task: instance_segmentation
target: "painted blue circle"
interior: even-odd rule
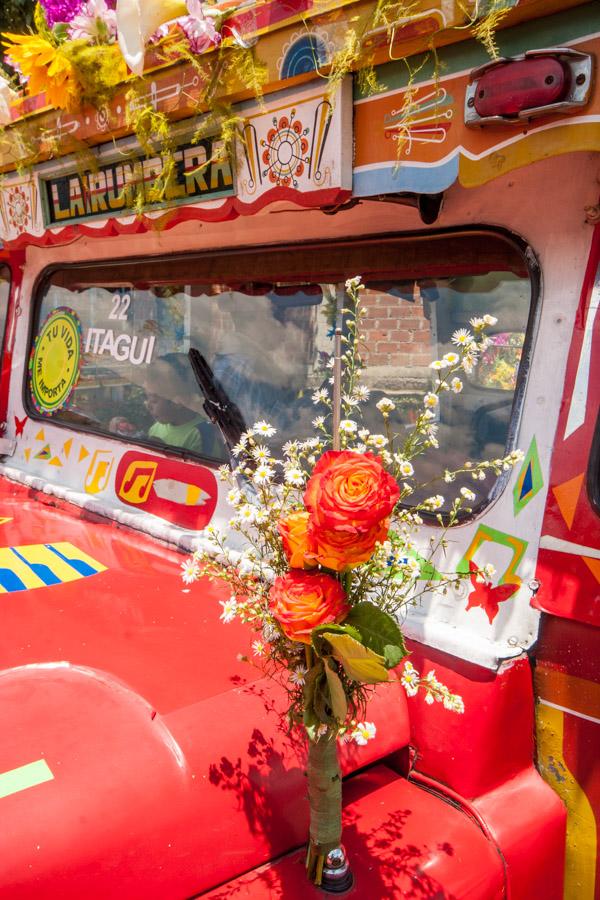
[[[290,46],[285,55],[282,63],[280,77],[284,79],[311,72],[327,61],[327,50],[325,44],[317,35],[308,34],[300,37]]]

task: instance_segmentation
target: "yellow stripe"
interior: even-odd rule
[[[78,560],[86,563],[98,573],[106,570],[108,568],[69,542],[56,542],[51,545],[59,552],[69,559]],[[53,558],[56,559],[56,555],[52,554]],[[76,578],[81,576],[75,573]]]
[[[54,779],[54,776],[47,763],[43,758],[36,761],[2,773],[0,773],[0,799],[11,795]]]
[[[21,581],[26,588],[38,588],[44,586],[44,582],[20,559],[13,553],[10,547],[0,548],[0,568],[8,569],[11,572]],[[7,589],[0,585],[0,593],[6,593]]]
[[[25,560],[33,564],[41,564],[48,567],[53,574],[63,583],[72,581],[82,577],[80,574],[44,545],[40,544],[20,547],[16,548]],[[79,555],[78,551],[73,554],[74,548],[67,544],[70,550],[70,556]],[[65,551],[61,549],[61,545],[56,544],[57,549],[64,553]],[[27,587],[38,586],[37,582],[34,586],[27,584]]]
[[[465,187],[475,187],[480,186],[513,170],[539,160],[577,151],[597,151],[600,141],[600,122],[591,122],[558,126],[552,129],[546,129],[529,135],[507,146],[490,149],[488,153],[481,158],[473,160],[461,154],[459,161],[459,181]]]
[[[585,793],[566,764],[563,755],[564,725],[564,712],[538,703],[536,714],[538,758],[538,767],[542,776],[559,795],[567,807],[567,841],[564,892],[564,900],[594,900],[597,844],[594,812]]]

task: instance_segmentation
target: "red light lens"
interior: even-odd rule
[[[560,61],[550,57],[538,57],[515,62],[507,62],[485,72],[477,82],[474,98],[475,110],[480,117],[499,116],[513,117],[525,110],[549,105],[560,101],[566,95],[568,88],[568,75]]]

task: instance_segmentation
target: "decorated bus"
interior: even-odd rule
[[[0,332],[0,595],[0,899],[21,900],[317,897],[328,891],[367,900],[402,897],[454,900],[599,900],[600,742],[600,437],[598,432],[600,223],[600,6],[576,0],[413,0],[252,0],[242,3],[41,0],[32,32],[3,34],[4,74],[0,81]]]

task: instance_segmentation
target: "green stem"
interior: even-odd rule
[[[319,884],[324,859],[329,852],[340,845],[342,831],[341,816],[342,784],[337,747],[337,741],[334,737],[330,739],[323,737],[317,741],[309,741],[307,770],[310,813],[310,842],[307,860],[307,873],[309,878]]]

